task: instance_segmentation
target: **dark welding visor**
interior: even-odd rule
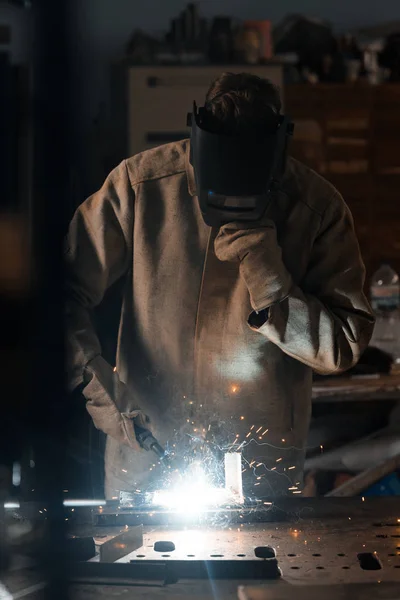
[[[283,174],[288,136],[293,133],[293,125],[286,116],[275,115],[275,126],[266,130],[237,135],[231,135],[216,133],[207,130],[206,115],[204,108],[198,110],[194,102],[193,113],[188,114],[188,124],[191,128],[191,152],[190,159],[194,169],[197,193],[202,214],[207,225],[216,226],[229,222],[259,220],[265,211],[269,200],[269,193],[274,183],[278,181]]]

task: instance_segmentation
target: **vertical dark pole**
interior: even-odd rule
[[[34,47],[33,86],[35,118],[34,131],[33,240],[36,289],[34,340],[34,375],[32,417],[36,463],[36,487],[38,500],[43,500],[48,505],[47,538],[43,551],[43,564],[48,583],[46,597],[50,599],[64,600],[68,597],[66,565],[64,547],[65,525],[63,505],[63,475],[65,463],[66,434],[65,427],[68,411],[64,386],[63,275],[63,256],[62,249],[66,207],[68,202],[70,92],[69,83],[68,18],[68,0],[33,0],[32,5],[34,16]]]

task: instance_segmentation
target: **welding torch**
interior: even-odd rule
[[[165,466],[168,467],[170,466],[170,462],[167,453],[150,431],[144,428],[138,427],[140,426],[135,426],[136,437],[139,443],[142,448],[148,451],[152,451]]]

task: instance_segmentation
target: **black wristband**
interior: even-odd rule
[[[269,307],[258,312],[254,311],[250,314],[248,322],[250,326],[256,329],[258,329],[266,323],[269,317]]]

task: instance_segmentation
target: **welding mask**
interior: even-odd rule
[[[271,108],[273,127],[269,126],[265,131],[259,130],[243,134],[226,134],[214,133],[207,130],[207,114],[204,107],[198,109],[194,102],[193,113],[188,113],[187,124],[191,129],[190,161],[193,166],[199,203],[203,218],[207,225],[215,227],[234,221],[257,221],[262,217],[269,202],[271,191],[277,188],[285,170],[288,140],[293,133],[294,126],[288,117],[275,114]]]

